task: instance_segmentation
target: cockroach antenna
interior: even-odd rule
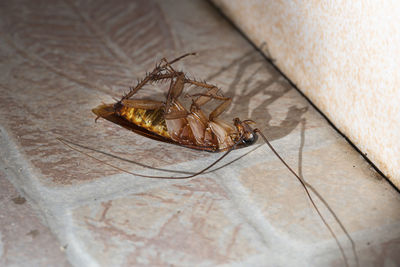
[[[108,104],[103,104],[93,109],[97,117],[101,117],[148,138],[188,148],[211,152],[225,152],[220,158],[202,170],[194,174],[176,177],[168,176],[153,176],[134,173],[123,169],[101,160],[97,159],[89,154],[72,147],[64,140],[59,140],[69,147],[115,169],[140,177],[164,179],[183,179],[192,178],[209,170],[224,158],[233,150],[252,145],[256,142],[259,135],[275,155],[297,179],[301,184],[318,215],[335,240],[344,259],[344,264],[348,266],[346,255],[335,233],[324,218],[313,199],[310,190],[321,200],[340,226],[352,244],[354,254],[358,266],[358,259],[354,242],[338,218],[319,193],[288,165],[274,148],[262,132],[257,128],[253,130],[250,125],[255,121],[235,118],[232,124],[222,121],[219,117],[231,104],[232,98],[223,96],[219,91],[218,87],[212,84],[192,78],[180,71],[176,71],[171,65],[188,56],[195,55],[197,53],[187,53],[170,61],[162,59],[151,72],[147,73],[145,77],[116,103]],[[148,83],[170,81],[167,97],[164,101],[147,100],[134,98],[135,94]],[[192,99],[192,108],[188,109],[179,101],[185,86],[193,85],[202,88],[206,91],[186,96]],[[201,109],[211,100],[220,101],[220,103],[207,117]]]

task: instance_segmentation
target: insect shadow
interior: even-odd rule
[[[258,52],[251,50],[240,57],[235,59],[212,74],[207,77],[206,80],[212,80],[224,75],[226,72],[235,74],[229,85],[227,91],[234,92],[233,101],[229,108],[224,112],[227,114],[248,114],[249,117],[255,116],[255,121],[262,122],[257,126],[261,127],[261,131],[265,133],[269,140],[279,139],[289,134],[297,127],[308,107],[304,107],[290,106],[285,118],[281,121],[279,125],[271,125],[272,116],[269,111],[268,107],[290,91],[291,87],[271,65],[259,56]],[[143,167],[159,171],[192,175],[200,172],[173,170],[163,168],[159,168],[103,151],[83,145],[72,141],[59,138],[66,143],[101,154],[119,161],[123,161]],[[239,160],[260,147],[256,147],[236,158],[222,165],[211,170],[201,172],[203,174],[218,170],[227,166]],[[146,90],[151,88],[144,89],[144,96],[153,99],[165,98],[166,94],[158,90]],[[254,97],[260,97],[264,99],[250,113],[251,101]]]
[[[235,77],[229,86],[229,90],[235,92],[235,100],[218,93],[218,88],[214,85],[189,78],[183,72],[177,71],[170,65],[193,53],[190,53],[171,61],[164,59],[142,80],[117,102],[113,104],[103,104],[93,110],[96,115],[149,138],[190,148],[214,152],[226,151],[223,155],[213,163],[196,173],[176,171],[148,166],[140,163],[128,160],[128,162],[158,170],[183,174],[187,176],[161,176],[143,175],[127,171],[105,161],[100,160],[85,152],[72,147],[71,145],[90,150],[90,148],[62,139],[58,139],[69,147],[82,153],[113,168],[138,176],[149,178],[170,179],[187,179],[208,172],[234,149],[251,145],[256,142],[258,134],[277,157],[298,180],[303,187],[314,209],[336,242],[347,266],[348,264],[344,251],[338,239],[316,205],[310,193],[311,190],[322,202],[332,214],[352,244],[353,251],[355,252],[355,244],[341,222],[334,212],[320,194],[308,183],[303,178],[300,166],[298,174],[287,164],[273,147],[269,140],[281,138],[287,135],[302,122],[302,145],[299,152],[299,161],[302,160],[302,147],[304,143],[305,120],[302,116],[308,108],[289,107],[285,118],[278,127],[271,124],[272,117],[267,108],[291,89],[288,83],[280,78],[278,72],[269,65],[259,66],[254,64],[266,64],[262,62],[258,62],[252,56],[240,58]],[[131,99],[141,88],[149,82],[165,81],[170,83],[166,101],[160,101],[141,99]],[[251,129],[252,120],[246,120],[234,119],[234,127],[218,120],[218,116],[225,111],[229,113],[239,109],[241,114],[247,113],[262,117],[266,121],[263,129]],[[184,108],[178,99],[184,88],[185,84],[206,89],[206,93],[198,93],[189,95],[192,101],[190,111]],[[211,100],[222,101],[210,114],[208,120],[200,108]],[[270,67],[271,78],[261,81],[253,78],[266,66]],[[252,98],[261,94],[267,97],[253,109],[250,110]],[[236,65],[230,64],[208,78],[214,78]],[[120,160],[127,160],[105,152],[95,151]],[[268,138],[262,133],[265,131],[270,132]],[[281,85],[277,88],[272,89],[274,84]],[[233,101],[232,109],[227,109]],[[252,72],[247,70],[256,67]],[[255,85],[251,84],[255,79]]]
[[[270,125],[273,118],[270,112],[269,107],[290,91],[292,87],[272,65],[260,56],[258,52],[250,51],[241,56],[208,77],[207,80],[214,79],[226,72],[231,71],[236,72],[226,91],[234,93],[231,108],[227,110],[226,114],[247,114],[248,117],[258,122],[258,127],[263,131],[270,141],[280,139],[290,134],[299,124],[302,119],[303,114],[307,112],[309,106],[300,107],[293,105],[289,107],[286,113],[286,117],[280,121],[279,125]],[[249,109],[253,106],[251,102],[256,96],[265,100],[257,104],[255,108]]]
[[[305,127],[307,120],[303,116],[308,110],[308,106],[300,107],[293,105],[287,109],[286,116],[277,126],[270,124],[273,118],[268,108],[291,90],[293,90],[291,86],[273,66],[264,59],[260,60],[257,54],[249,52],[242,57],[222,68],[214,74],[208,77],[208,79],[214,78],[226,71],[231,71],[236,67],[236,73],[229,86],[228,91],[235,92],[233,99],[232,108],[226,113],[241,114],[249,114],[248,116],[259,122],[262,131],[270,141],[283,138],[289,134],[300,125],[301,142],[298,154],[298,175],[303,180],[305,185],[314,193],[332,215],[339,226],[350,242],[356,265],[360,266],[355,243],[341,221],[325,199],[322,196],[313,186],[304,180],[302,169],[303,155],[303,151],[305,140]],[[318,210],[319,209],[315,209],[335,240],[343,257],[345,265],[348,266],[348,261],[343,249],[335,234]],[[258,106],[250,111],[251,103],[251,99],[256,96],[268,96]],[[269,74],[267,79],[255,79],[254,76],[263,71]]]

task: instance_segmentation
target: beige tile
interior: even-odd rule
[[[303,132],[305,136],[303,174],[328,201],[350,230],[363,259],[379,258],[384,246],[400,235],[395,229],[398,224],[398,193],[384,180],[376,180],[376,174],[308,103],[207,1],[110,2],[98,3],[82,1],[33,3],[26,1],[23,6],[10,1],[1,11],[0,27],[5,32],[0,41],[0,167],[18,190],[34,201],[49,226],[66,249],[68,261],[77,266],[98,265],[187,265],[194,263],[205,265],[319,265],[343,262],[335,244],[320,224],[298,184],[264,146],[216,172],[205,174],[191,180],[166,181],[139,178],[111,168],[69,148],[56,140],[58,136],[82,145],[153,167],[176,170],[197,171],[217,159],[221,155],[192,150],[147,139],[104,120],[95,121],[91,109],[103,102],[111,102],[113,97],[120,97],[134,81],[153,68],[155,63],[165,56],[171,59],[186,52],[195,51],[200,54],[175,64],[177,69],[183,69],[190,76],[217,84],[223,93],[233,97],[233,104],[221,117],[230,123],[233,117],[253,119],[282,155],[296,167]],[[90,150],[85,150],[95,156],[128,170],[153,175],[164,175],[159,170],[143,167]],[[164,97],[166,87],[158,85],[143,91],[143,97]],[[41,230],[36,227],[23,232],[39,238]],[[233,160],[250,149],[232,152],[227,161]],[[341,235],[350,263],[354,262],[345,239]],[[353,195],[366,202],[358,207]],[[372,251],[366,245],[372,239]],[[271,174],[282,179],[271,180]]]
[[[38,212],[24,197],[20,195],[6,178],[2,172],[0,172],[0,266],[70,266],[63,251],[63,244],[60,244],[48,227],[42,220],[41,216],[38,216]]]
[[[111,200],[82,206],[73,211],[73,223],[74,235],[81,241],[84,251],[103,265],[107,266],[113,265],[134,266],[141,265],[158,266],[177,265],[181,266],[190,265],[212,265],[237,263],[260,253],[266,248],[253,230],[231,210],[233,208],[224,190],[213,179],[203,178],[134,194]]]

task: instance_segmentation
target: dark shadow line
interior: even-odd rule
[[[178,173],[191,175],[195,172],[178,171],[171,170],[167,169],[159,168],[148,165],[135,161],[131,160],[106,152],[77,143],[63,138],[59,138],[66,142],[75,146],[94,152],[119,160],[137,165],[146,168],[152,169],[154,170],[167,172],[174,173]]]
[[[178,177],[174,176],[158,176],[135,173],[119,167],[108,162],[95,157],[88,153],[78,149],[74,147],[68,142],[69,141],[59,137],[58,136],[57,140],[62,143],[66,146],[75,151],[80,153],[101,163],[108,166],[120,171],[130,174],[134,176],[137,176],[145,178],[158,179],[163,179],[180,180],[192,178],[204,173],[213,167],[224,158],[232,151],[235,150],[238,145],[243,141],[242,137],[235,143],[221,156],[211,164],[204,168],[200,171],[196,173],[190,175]]]
[[[304,179],[302,166],[303,164],[303,151],[305,143],[305,136],[306,120],[302,118],[301,125],[301,139],[298,158],[298,171],[299,177],[300,177],[304,180],[305,184],[320,200],[329,211],[333,217],[347,237],[351,244],[356,263],[356,266],[360,266],[358,256],[356,251],[356,247],[355,243],[346,229],[341,221],[333,210],[324,198],[318,192],[315,188]],[[345,257],[346,266],[347,264],[347,260],[345,256],[345,254],[342,255]],[[335,241],[338,243],[338,240]]]
[[[70,144],[84,149],[110,157],[119,160],[137,165],[142,167],[159,171],[167,172],[172,173],[177,173],[191,175],[198,173],[196,172],[190,172],[186,171],[172,170],[161,168],[159,168],[148,165],[135,161],[128,159],[106,152],[93,148],[62,138],[60,138],[61,140],[66,142]],[[228,166],[229,165],[239,160],[244,157],[253,152],[262,146],[263,145],[259,145],[254,148],[240,156],[214,169],[207,171],[206,171],[201,174],[206,174],[214,172]]]
[[[253,152],[262,146],[263,145],[259,145],[249,151],[240,156],[229,162],[207,172],[204,173],[210,173],[218,170],[228,166],[229,165],[239,160],[244,157]]]

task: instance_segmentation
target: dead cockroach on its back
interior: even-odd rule
[[[316,190],[295,172],[276,151],[261,131],[251,126],[256,123],[251,120],[242,120],[235,118],[231,124],[218,118],[231,104],[231,98],[223,96],[215,85],[190,79],[181,71],[176,71],[171,65],[183,58],[196,53],[187,53],[171,61],[164,58],[150,73],[118,101],[112,104],[103,104],[93,109],[98,118],[103,118],[146,137],[160,141],[170,143],[189,148],[211,152],[225,152],[218,160],[197,173],[184,176],[153,176],[134,173],[122,169],[79,150],[78,151],[107,165],[117,169],[134,175],[148,178],[171,179],[182,179],[191,178],[203,173],[211,168],[231,151],[235,149],[252,145],[257,141],[259,135],[278,158],[298,180],[304,189],[315,210],[337,243],[347,265],[347,261],[343,250],[335,234],[322,215],[310,194],[309,189],[322,201],[332,214],[352,244],[356,259],[355,247],[354,243],[341,222]],[[147,84],[159,81],[169,82],[169,88],[165,102],[146,99],[134,99],[135,94]],[[197,92],[189,96],[192,102],[188,109],[179,100],[186,85],[204,89],[206,92]],[[202,107],[212,100],[216,100],[221,102],[208,116],[203,112]],[[70,147],[64,140],[59,140]]]
[[[174,71],[171,64],[182,58],[193,54],[186,54],[170,62],[165,59],[135,87],[119,101],[113,104],[98,105],[93,111],[97,116],[109,120],[142,135],[158,140],[200,150],[215,152],[225,151],[253,144],[257,138],[256,132],[248,125],[254,122],[249,120],[243,121],[235,118],[233,125],[223,121],[217,117],[231,104],[231,98],[225,97],[218,93],[218,88],[214,85],[189,79],[183,72]],[[169,81],[170,85],[166,101],[160,101],[137,99],[131,99],[145,84],[161,80]],[[197,93],[192,96],[192,103],[189,109],[186,109],[179,99],[186,84],[193,85],[208,90],[204,93]],[[201,107],[213,99],[223,102],[206,117]]]

